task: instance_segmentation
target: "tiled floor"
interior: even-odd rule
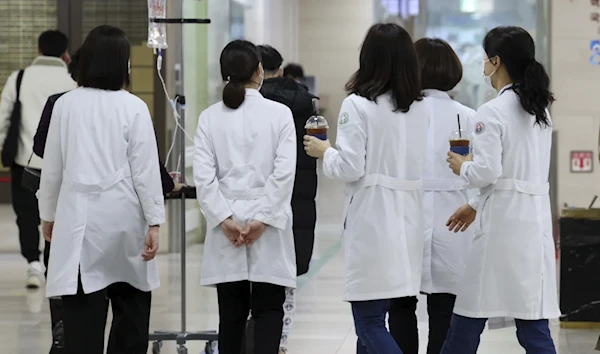
[[[309,353],[314,354],[355,353],[355,339],[349,306],[341,301],[342,275],[343,260],[339,250],[338,235],[339,224],[334,216],[339,214],[339,186],[324,184],[321,193],[320,213],[322,217],[317,232],[317,246],[312,270],[308,276],[299,281],[301,287],[298,293],[297,313],[289,348],[291,354]],[[3,231],[0,239],[0,265],[0,354],[38,354],[47,353],[50,340],[48,306],[42,292],[27,292],[23,286],[26,265],[17,254],[8,252],[16,249],[16,229],[12,224],[11,209],[0,206],[0,227]],[[180,288],[179,256],[175,255],[164,255],[159,258],[162,287],[153,294],[152,330],[179,328]],[[202,246],[194,246],[189,249],[188,270],[188,330],[215,329],[218,323],[215,290],[199,287],[199,275]],[[552,329],[560,354],[592,354],[598,335],[597,331],[578,330],[562,330],[554,323]],[[513,328],[484,332],[479,353],[488,354],[514,354],[525,352],[517,344]],[[419,308],[419,315],[422,340],[426,343],[427,321],[426,310]],[[190,353],[199,354],[203,348],[202,343],[189,343]],[[165,343],[162,353],[169,354],[176,353],[174,344]],[[424,344],[421,353],[425,353]]]

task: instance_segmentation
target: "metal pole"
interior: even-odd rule
[[[186,198],[185,193],[182,193],[181,200],[181,240],[181,302],[181,322],[182,332],[185,333],[187,329],[186,328],[186,204]],[[185,184],[186,178],[186,161],[185,157],[186,153],[185,126],[186,115],[185,114],[186,109],[185,96],[179,96],[180,108],[180,129],[179,134],[181,153],[181,161],[180,170],[181,182]]]

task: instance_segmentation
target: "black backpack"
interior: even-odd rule
[[[1,157],[2,166],[8,167],[12,166],[17,155],[21,120],[21,113],[20,90],[22,80],[24,72],[24,70],[20,70],[18,74],[16,85],[16,99],[14,103],[13,110],[10,119],[10,125],[2,148]]]

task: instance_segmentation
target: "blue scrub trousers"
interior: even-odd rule
[[[351,302],[356,332],[358,337],[357,346],[357,354],[403,354],[398,345],[387,329],[385,320],[390,306],[390,299],[386,300],[380,300],[357,302]]]
[[[454,314],[451,322],[451,326],[444,345],[441,354],[476,354],[480,341],[480,336],[484,329],[487,319],[465,317]],[[522,320],[516,319],[517,337],[519,344],[525,349],[527,354],[556,354],[556,350],[551,336],[547,319],[537,320]]]

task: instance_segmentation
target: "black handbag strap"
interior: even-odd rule
[[[22,80],[24,74],[24,70],[20,70],[17,77],[16,88],[16,101],[19,101],[20,97],[20,91]]]

